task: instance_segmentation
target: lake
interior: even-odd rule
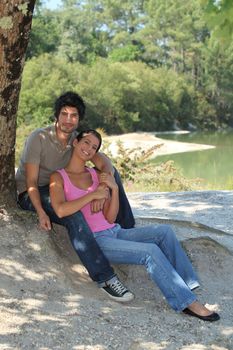
[[[210,189],[233,189],[233,131],[223,131],[219,132],[195,132],[184,134],[156,133],[157,137],[166,139],[179,141],[213,145],[217,148],[200,151],[188,152],[156,157],[153,162],[158,163],[169,160],[174,160],[176,167],[181,169],[183,175],[189,178],[202,178]]]

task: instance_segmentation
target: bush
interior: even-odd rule
[[[116,134],[137,131],[166,130],[172,130],[177,123],[181,128],[193,120],[193,100],[194,91],[183,76],[179,76],[174,71],[163,68],[152,68],[141,62],[112,62],[106,59],[99,59],[91,66],[78,63],[70,63],[54,55],[45,54],[27,61],[24,69],[18,114],[18,127],[34,124],[34,128],[46,125],[50,122],[49,118],[53,112],[53,105],[55,98],[65,91],[70,90],[78,91],[87,103],[87,114],[83,124],[92,128],[103,127],[108,133]]]

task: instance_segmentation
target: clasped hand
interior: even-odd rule
[[[103,184],[99,185],[95,192],[95,197],[97,198],[90,203],[91,208],[91,212],[94,213],[98,212],[102,210],[103,210],[104,205],[105,201],[109,196],[109,190],[107,186]]]
[[[99,175],[100,184],[96,190],[95,193],[98,198],[97,198],[91,202],[91,209],[92,213],[95,213],[100,211],[103,210],[105,200],[109,198],[109,189],[113,189],[117,185],[113,176],[113,175],[106,173],[105,174],[104,172]]]

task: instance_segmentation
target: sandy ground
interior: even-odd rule
[[[210,145],[180,142],[162,139],[155,136],[155,133],[143,132],[139,132],[135,133],[130,133],[122,135],[114,136],[109,136],[103,139],[110,143],[109,149],[114,157],[117,154],[118,150],[117,142],[119,141],[122,142],[125,148],[130,149],[139,147],[143,149],[143,150],[147,150],[156,145],[161,145],[161,147],[155,149],[151,157],[155,157],[161,155],[171,154],[176,153],[187,152],[200,150],[204,150],[214,148],[214,146]]]
[[[233,308],[232,283],[233,255],[227,249],[208,238],[188,239],[183,243],[200,277],[201,287],[196,293],[199,300],[220,313],[221,320],[212,324],[173,311],[167,304],[159,290],[150,280],[142,267],[119,266],[115,267],[122,280],[136,295],[135,300],[127,305],[123,305],[110,300],[100,291],[90,279],[71,248],[65,231],[56,227],[56,233],[41,232],[36,228],[35,219],[31,214],[20,211],[8,212],[1,210],[0,223],[1,244],[0,249],[0,349],[9,350],[23,350],[40,349],[83,350],[87,349],[102,350],[108,349],[139,350],[233,350],[233,327],[232,322]]]
[[[47,233],[37,230],[35,215],[20,210],[8,211],[0,207],[0,233],[1,237],[0,258],[0,350],[45,350],[50,349],[73,350],[104,350],[108,349],[131,350],[233,350],[233,281],[232,277],[233,263],[232,251],[208,237],[206,228],[200,236],[195,236],[194,228],[188,224],[179,226],[174,221],[173,226],[179,238],[186,232],[183,244],[199,275],[201,286],[196,292],[199,300],[221,314],[221,320],[212,324],[173,311],[167,304],[158,288],[150,280],[142,267],[122,266],[114,267],[121,278],[136,295],[135,300],[129,304],[123,305],[110,300],[101,292],[89,278],[84,267],[80,263],[69,242],[65,230],[55,226],[55,232]],[[140,198],[134,196],[132,202],[139,215]],[[143,134],[145,139],[153,143],[161,140],[148,139],[148,134]],[[133,140],[127,135],[126,139],[134,144],[139,141]],[[148,221],[144,219],[137,223],[145,225]],[[220,206],[218,196],[215,203]],[[192,205],[196,208],[197,198]],[[188,149],[180,145],[183,151]],[[162,140],[169,147],[170,143]],[[195,147],[189,143],[187,147]]]

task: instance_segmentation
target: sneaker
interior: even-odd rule
[[[116,279],[112,282],[106,282],[106,285],[100,288],[106,293],[107,293],[110,298],[116,301],[121,302],[128,302],[134,299],[134,294],[129,291],[120,281],[119,279]]]

